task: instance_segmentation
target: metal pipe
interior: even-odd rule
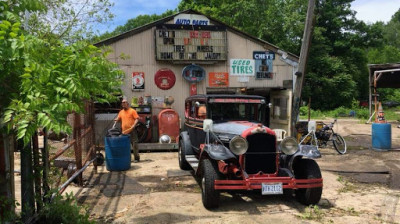
[[[63,185],[58,188],[58,193],[63,193],[63,192],[70,183],[79,175],[93,162],[98,158],[96,157],[86,163],[82,168],[74,173]],[[52,200],[55,196],[55,193],[53,193],[52,198]]]
[[[76,140],[74,138],[69,144],[61,148],[61,150],[58,150],[54,156],[50,157],[49,161],[51,161],[57,158],[61,155],[68,149],[72,146],[73,146]]]

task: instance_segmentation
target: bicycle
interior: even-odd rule
[[[336,122],[337,124],[337,119],[333,119],[335,120],[329,124],[322,123],[323,127],[317,130],[315,130],[315,135],[310,135],[310,133],[303,135],[301,138],[300,144],[314,144],[318,146],[319,147],[326,147],[328,142],[332,140],[335,150],[340,154],[345,154],[347,150],[347,146],[345,141],[343,137],[340,135],[334,132],[333,127]]]

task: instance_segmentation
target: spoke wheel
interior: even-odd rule
[[[345,141],[343,137],[340,135],[336,134],[335,133],[332,137],[333,144],[336,151],[340,154],[345,154],[347,150],[347,146]]]

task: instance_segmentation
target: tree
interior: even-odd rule
[[[0,2],[0,75],[1,82],[0,95],[0,129],[3,134],[6,128],[7,133],[13,133],[27,145],[35,131],[39,128],[46,128],[57,133],[62,132],[70,132],[70,127],[66,121],[66,115],[70,112],[84,112],[84,99],[105,102],[116,99],[113,93],[118,92],[124,75],[117,65],[108,61],[106,57],[108,51],[100,49],[83,41],[71,42],[67,45],[62,42],[59,35],[40,35],[30,30],[23,29],[21,25],[21,16],[27,12],[38,14],[46,12],[46,0],[27,0],[19,1],[9,0]],[[3,180],[7,180],[7,173],[0,173],[0,194],[4,193],[4,185]],[[35,209],[22,205],[22,212],[25,216]],[[33,162],[30,157],[23,161]],[[33,195],[25,195],[24,198],[29,197],[33,199]],[[3,154],[4,147],[0,145]],[[26,158],[21,153],[21,159]],[[41,196],[35,200],[41,200]],[[21,170],[23,170],[21,161]]]
[[[93,37],[90,42],[96,42],[118,35],[136,28],[155,21],[161,19],[165,17],[170,16],[176,13],[176,10],[167,10],[167,11],[163,13],[160,15],[155,14],[149,15],[140,15],[134,18],[128,20],[124,25],[118,26],[111,32],[106,32],[98,36]]]
[[[21,18],[22,22],[27,24],[29,28],[27,31],[36,36],[45,39],[52,39],[61,40],[65,42],[72,43],[81,40],[92,38],[95,34],[95,25],[109,22],[114,16],[109,9],[114,5],[110,0],[42,0],[46,7],[39,11],[34,11],[25,14],[24,18]]]

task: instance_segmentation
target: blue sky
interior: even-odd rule
[[[114,30],[116,26],[125,24],[129,19],[134,18],[139,15],[148,14],[160,14],[164,12],[168,9],[175,9],[181,0],[111,0],[115,4],[111,11],[115,14],[115,18],[105,26],[97,26],[101,33]],[[356,17],[360,20],[362,20],[368,23],[372,23],[378,21],[382,21],[386,22],[390,20],[391,16],[400,8],[400,0],[355,0],[352,4],[352,9],[357,11]]]

